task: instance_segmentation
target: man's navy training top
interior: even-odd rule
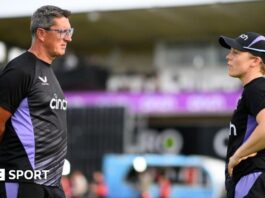
[[[48,171],[46,180],[43,174],[40,176],[38,175],[29,180],[30,174],[28,173],[27,178],[21,176],[18,181],[31,182],[48,186],[59,186],[65,157],[67,148],[67,138],[66,117],[67,101],[65,100],[63,92],[51,67],[51,65],[38,59],[35,55],[29,52],[26,52],[9,62],[0,75],[0,106],[12,113],[11,117],[7,122],[3,140],[0,144],[0,168],[6,169],[6,175],[9,170],[43,170]],[[6,176],[6,182],[10,178]]]

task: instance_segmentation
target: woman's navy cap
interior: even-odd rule
[[[233,48],[238,50],[243,51],[249,52],[254,55],[257,56],[261,57],[264,63],[265,63],[265,38],[264,36],[254,32],[248,32],[240,35],[236,38],[232,38],[224,36],[220,36],[219,38],[219,42],[221,46],[228,49]]]

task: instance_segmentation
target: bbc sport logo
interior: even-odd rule
[[[46,180],[48,176],[49,170],[10,170],[6,171],[5,169],[0,169],[0,181],[5,181],[6,179],[11,180],[19,180],[21,178],[28,180],[33,180],[31,179],[37,180],[35,179],[42,180]]]

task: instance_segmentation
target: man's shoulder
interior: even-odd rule
[[[16,71],[16,73],[27,74],[31,73],[34,69],[36,64],[36,58],[35,58],[28,52],[24,52],[24,53],[11,60],[6,66],[3,71],[3,72],[7,72],[11,70],[14,71]]]
[[[21,66],[30,65],[35,64],[36,62],[36,58],[33,57],[35,56],[32,56],[29,52],[25,52],[23,53],[10,61],[7,65],[7,66],[12,67],[16,67],[21,68]]]

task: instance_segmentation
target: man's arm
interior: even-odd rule
[[[3,108],[1,106],[0,108],[0,142],[1,144],[4,135],[5,127],[7,120],[11,117],[11,113]]]
[[[230,157],[228,167],[228,172],[230,176],[232,176],[233,168],[237,165],[243,160],[248,159],[246,158],[255,156],[258,151],[265,149],[265,109],[264,109],[260,111],[256,117],[256,120],[258,124],[257,126],[246,142],[241,145],[236,151],[233,156]]]

